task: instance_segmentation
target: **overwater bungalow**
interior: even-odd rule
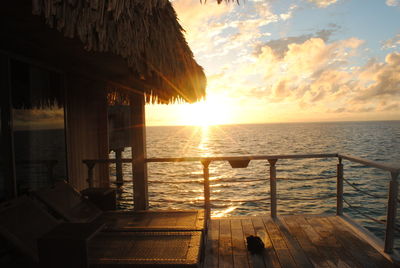
[[[338,153],[293,155],[270,155],[176,158],[146,158],[145,103],[195,102],[205,96],[206,79],[202,67],[196,63],[183,35],[171,3],[166,0],[107,1],[41,0],[25,1],[5,1],[0,8],[1,143],[0,205],[1,263],[10,267],[151,267],[392,267],[398,266],[398,255],[394,249],[399,167],[392,166]],[[336,215],[278,215],[276,163],[284,159],[300,159],[305,158],[337,158]],[[269,164],[270,211],[261,217],[210,218],[211,196],[208,165],[217,161],[228,161],[233,168],[246,168],[250,161],[264,161]],[[343,214],[343,161],[348,161],[384,170],[390,174],[385,242],[381,241]],[[203,166],[204,188],[204,211],[150,211],[148,202],[147,162],[201,162]],[[109,164],[132,163],[134,191],[132,195],[134,211],[126,212],[101,211],[113,208],[113,193],[110,189]],[[110,137],[110,106],[122,105],[123,114],[113,113],[129,122],[123,141],[113,141]],[[109,160],[110,149],[132,146],[132,159]],[[263,241],[252,248],[245,239],[251,235],[259,237]],[[53,132],[55,123],[63,131]]]
[[[132,141],[126,141],[134,147],[135,169],[139,174],[134,175],[145,183],[145,122],[144,107],[145,103],[168,103],[177,100],[192,102],[204,97],[206,80],[203,70],[193,59],[193,55],[184,38],[174,10],[168,1],[15,1],[4,5],[1,12],[2,28],[1,46],[2,66],[2,138],[7,152],[3,156],[6,163],[4,174],[6,181],[2,196],[8,198],[18,195],[18,183],[15,159],[22,160],[30,155],[15,156],[14,129],[22,121],[37,119],[32,115],[35,111],[40,114],[40,108],[50,110],[56,107],[63,107],[65,140],[65,163],[57,163],[65,166],[65,173],[69,183],[79,190],[87,187],[87,175],[86,166],[81,164],[83,159],[107,159],[109,151],[107,120],[107,106],[115,103],[117,99],[131,106]],[[94,172],[98,186],[108,186],[107,165],[96,165]],[[144,209],[147,205],[137,203],[138,207]],[[24,129],[32,129],[32,123]],[[145,190],[139,192],[145,198]]]

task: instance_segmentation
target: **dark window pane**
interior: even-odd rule
[[[61,100],[62,94],[62,79],[61,75],[41,68],[37,68],[24,63],[13,61],[11,65],[11,77],[13,112],[14,138],[17,185],[18,194],[22,194],[28,191],[33,190],[50,185],[56,180],[66,179],[66,160],[64,118],[64,111]]]

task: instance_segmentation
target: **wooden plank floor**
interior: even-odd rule
[[[292,215],[288,216],[281,216],[274,220],[269,217],[228,218],[212,219],[209,226],[203,268],[220,267],[235,267],[239,268],[254,267],[369,267],[396,267],[368,243],[356,236],[340,217],[334,216],[321,216]],[[246,249],[246,238],[250,235],[256,235],[262,238],[266,248],[262,254],[250,254]]]

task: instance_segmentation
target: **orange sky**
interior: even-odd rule
[[[195,55],[196,60],[204,67],[208,81],[206,101],[198,104],[152,105],[146,106],[147,125],[198,125],[277,122],[395,120],[400,119],[400,29],[397,24],[400,13],[400,1],[394,0],[381,1],[369,0],[299,0],[265,1],[249,0],[239,6],[235,4],[221,5],[217,6],[215,1],[208,1],[206,5],[201,5],[198,0],[174,0],[173,4],[176,10],[180,21],[186,31],[186,38]]]

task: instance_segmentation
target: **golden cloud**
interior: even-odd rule
[[[386,0],[386,4],[389,6],[400,6],[400,1],[398,0]]]
[[[312,37],[301,43],[296,43],[288,44],[284,42],[281,43],[284,48],[275,46],[273,50],[268,44],[261,48],[261,53],[257,55],[255,63],[250,67],[246,68],[246,73],[249,75],[256,70],[262,72],[265,83],[270,86],[271,93],[269,97],[270,101],[280,101],[286,98],[298,99],[299,98],[305,98],[310,102],[320,101],[326,96],[334,94],[337,98],[347,86],[351,80],[351,76],[341,68],[345,66],[349,58],[355,54],[357,49],[364,41],[352,38],[335,42],[328,44],[321,38]],[[286,52],[282,53],[275,53],[276,50]]]
[[[339,0],[308,0],[308,2],[310,2],[321,8],[323,8],[327,7],[332,4],[336,3]],[[391,1],[397,1],[395,0],[388,0]]]
[[[354,101],[363,101],[371,99],[400,98],[400,53],[395,52],[387,55],[384,63],[370,63],[361,71],[360,76],[364,79],[363,83],[359,87],[359,91]]]

